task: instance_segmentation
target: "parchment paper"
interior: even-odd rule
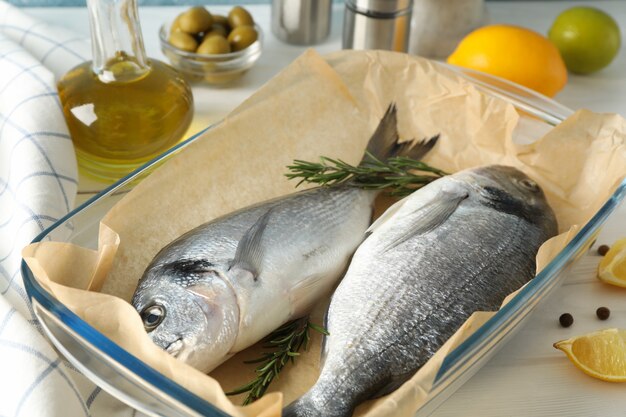
[[[407,139],[442,134],[438,144],[426,159],[431,164],[449,172],[492,163],[512,165],[523,170],[543,187],[559,221],[561,235],[543,245],[538,256],[538,270],[544,267],[607,199],[626,173],[626,121],[619,116],[581,110],[532,145],[514,145],[511,135],[520,117],[509,103],[483,94],[450,71],[435,66],[427,60],[390,52],[339,52],[324,59],[309,50],[215,127],[146,179],[113,208],[102,221],[98,252],[62,243],[47,242],[27,247],[23,254],[38,280],[50,293],[102,333],[163,374],[227,412],[237,416],[279,416],[283,402],[288,403],[307,390],[317,379],[320,337],[315,334],[309,353],[300,357],[295,367],[288,367],[270,389],[271,393],[249,407],[236,407],[242,399],[225,397],[224,392],[246,382],[253,376],[252,367],[241,362],[259,355],[258,345],[240,353],[207,376],[170,357],[150,341],[135,310],[128,303],[141,273],[158,250],[186,231],[223,214],[259,201],[293,192],[295,183],[284,178],[285,168],[293,159],[316,160],[321,154],[357,163],[369,138],[390,102],[397,102],[400,137]],[[412,379],[392,394],[358,407],[357,416],[409,416],[423,403],[438,368],[446,353],[491,316],[489,312],[477,312]],[[313,319],[320,323],[327,299],[314,310]]]

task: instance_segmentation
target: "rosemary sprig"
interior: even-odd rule
[[[267,344],[262,347],[270,350],[259,358],[244,362],[250,364],[257,363],[261,363],[255,370],[256,376],[253,380],[242,386],[226,393],[228,395],[237,395],[247,392],[248,394],[243,402],[243,406],[249,404],[263,396],[271,383],[278,375],[289,361],[294,363],[296,357],[300,355],[299,351],[303,348],[307,350],[310,339],[310,330],[314,330],[328,336],[328,332],[322,327],[310,322],[308,317],[303,318],[289,322],[272,332],[266,339]]]
[[[340,160],[325,157],[321,157],[319,163],[297,160],[287,167],[290,172],[285,175],[290,179],[300,179],[298,186],[305,182],[316,183],[320,185],[330,185],[350,182],[356,186],[368,189],[390,189],[392,195],[405,196],[419,188],[447,174],[443,171],[420,161],[405,157],[393,157],[383,162],[366,151],[367,158],[357,166],[352,165]]]

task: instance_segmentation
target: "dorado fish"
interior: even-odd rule
[[[252,345],[289,320],[303,316],[320,298],[328,293],[345,271],[350,257],[362,241],[371,219],[376,191],[358,189],[349,185],[315,188],[246,208],[204,224],[183,235],[162,249],[151,262],[139,281],[132,302],[142,318],[146,331],[156,344],[197,369],[208,372],[237,352]],[[404,155],[419,159],[434,146],[436,139],[398,143],[395,106],[391,105],[368,143],[368,150],[372,155],[383,159],[398,155]]]
[[[285,409],[282,417],[349,417],[358,403],[392,392],[416,373],[457,330],[474,311],[496,311],[505,297],[529,281],[535,274],[535,257],[541,244],[557,233],[557,223],[540,187],[523,173],[511,167],[490,166],[461,172],[434,181],[388,209],[369,229],[371,233],[355,253],[347,272],[332,297],[327,314],[327,329],[330,335],[324,340],[322,369],[318,380],[308,392]]]

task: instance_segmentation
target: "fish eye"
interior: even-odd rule
[[[141,316],[145,328],[148,332],[155,329],[163,320],[165,317],[165,310],[163,306],[159,305],[153,305],[148,307],[142,311]]]
[[[526,178],[523,179],[518,182],[521,186],[529,190],[534,192],[538,191],[539,187],[538,187],[537,183],[530,179]]]

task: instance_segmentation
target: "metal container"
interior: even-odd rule
[[[413,0],[346,0],[343,34],[343,49],[379,49],[406,52],[408,49],[411,15]]]
[[[414,0],[414,4],[412,16],[412,29],[410,37],[409,53],[435,59],[445,59],[454,51],[458,44],[467,34],[488,22],[488,11],[484,0]]]
[[[273,34],[281,40],[287,43],[299,45],[310,45],[318,43],[326,39],[329,34],[330,29],[332,0],[272,0],[272,22],[271,26]]]

